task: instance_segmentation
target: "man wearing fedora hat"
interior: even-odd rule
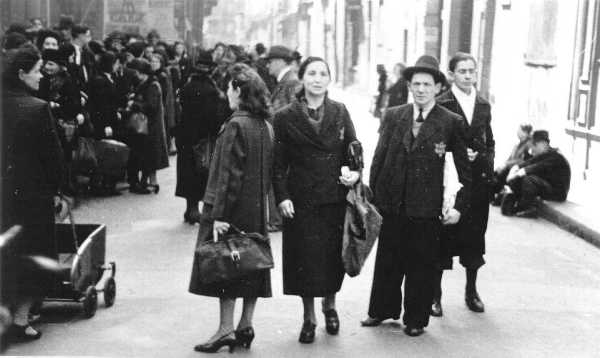
[[[403,321],[405,325],[405,333],[410,336],[420,336],[428,324],[430,307],[433,293],[433,281],[438,265],[440,244],[439,235],[441,225],[456,223],[467,208],[471,174],[464,138],[464,132],[459,116],[436,104],[435,97],[439,92],[445,77],[439,70],[439,64],[436,58],[426,55],[420,57],[414,66],[406,68],[403,74],[413,95],[414,103],[391,108],[385,114],[370,173],[370,185],[374,193],[374,202],[384,218],[379,239],[369,310],[369,317],[362,322],[362,326],[376,326],[386,319],[399,319],[402,307],[402,283],[405,283]],[[452,152],[459,179],[463,186],[457,194],[454,208],[443,207],[443,183],[445,155],[447,151]]]
[[[292,69],[291,64],[293,60],[293,53],[288,47],[276,45],[270,48],[266,57],[268,63],[267,65],[270,75],[274,76],[277,80],[277,84],[273,90],[271,97],[272,108],[273,112],[277,111],[293,101],[295,95],[300,88],[301,84],[296,73]]]
[[[538,196],[545,200],[557,201],[561,202],[566,200],[570,186],[570,179],[571,175],[569,163],[557,149],[550,147],[550,141],[548,131],[544,130],[533,131],[532,140],[532,151],[533,157],[512,167],[507,177],[507,183],[511,190],[503,198],[501,209],[503,214],[508,216],[515,215],[519,217],[532,218],[537,218],[537,211],[535,200]]]

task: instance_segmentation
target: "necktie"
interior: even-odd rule
[[[417,123],[421,123],[425,121],[424,120],[422,113],[423,115],[423,109],[421,108],[419,108],[419,114],[416,120]]]

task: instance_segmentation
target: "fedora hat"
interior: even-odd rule
[[[293,51],[288,48],[284,46],[276,45],[271,47],[270,48],[266,57],[268,59],[273,59],[278,58],[282,59],[286,61],[291,61],[293,58]]]
[[[435,57],[428,55],[422,55],[416,62],[414,66],[408,67],[403,71],[403,77],[409,82],[411,81],[412,77],[415,73],[428,73],[432,75],[434,79],[435,83],[445,83],[445,76],[439,69],[439,61]]]

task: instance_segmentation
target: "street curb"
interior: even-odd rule
[[[555,224],[561,228],[583,239],[598,248],[600,248],[600,232],[593,229],[584,223],[568,215],[540,200],[538,203],[539,212],[541,217]]]

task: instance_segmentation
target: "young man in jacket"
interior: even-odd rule
[[[514,215],[520,217],[537,218],[537,209],[535,205],[535,200],[538,196],[545,200],[549,200],[562,202],[566,200],[570,186],[570,179],[571,175],[569,163],[557,149],[550,147],[550,141],[548,132],[544,130],[533,131],[532,140],[532,149],[533,157],[520,164],[513,166],[507,177],[507,181],[512,192],[505,195],[501,205],[502,213],[509,216]]]
[[[410,336],[420,336],[428,324],[433,291],[433,282],[439,263],[439,234],[442,223],[449,224],[457,223],[469,202],[471,172],[464,140],[464,130],[459,116],[436,104],[435,98],[446,78],[439,70],[439,64],[436,58],[425,55],[418,60],[415,66],[405,69],[404,74],[414,98],[414,103],[392,108],[386,111],[371,168],[370,185],[374,193],[374,202],[384,218],[379,239],[368,318],[362,322],[362,326],[376,326],[386,319],[398,319],[402,308],[402,284],[405,279],[404,314],[405,333]],[[448,150],[452,152],[459,179],[463,186],[457,194],[454,208],[443,207],[443,185],[445,154]]]
[[[285,46],[272,46],[269,51],[266,57],[268,62],[267,65],[270,75],[274,76],[277,80],[277,83],[272,92],[271,99],[273,112],[275,112],[292,102],[301,85],[296,73],[292,69],[291,64],[293,60],[293,52]]]
[[[476,289],[476,279],[478,270],[485,262],[483,256],[485,252],[485,237],[489,214],[489,200],[491,193],[491,181],[493,177],[495,146],[491,125],[491,107],[488,101],[479,95],[475,87],[477,66],[474,57],[470,54],[459,52],[449,60],[449,76],[453,83],[451,88],[437,98],[437,103],[462,117],[462,124],[465,130],[467,151],[472,173],[472,182],[470,196],[470,210],[462,216],[458,224],[443,229],[441,238],[442,252],[441,269],[438,273],[434,288],[434,297],[431,309],[431,315],[438,317],[443,315],[441,300],[442,291],[441,286],[443,269],[452,269],[453,256],[459,256],[461,265],[466,269],[465,303],[470,310],[476,312],[484,312],[484,305],[480,298]]]

